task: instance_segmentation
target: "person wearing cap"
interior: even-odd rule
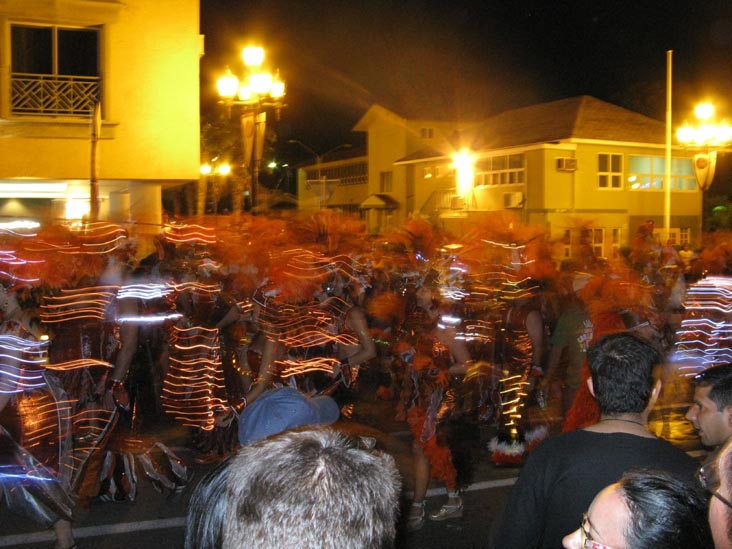
[[[335,400],[327,396],[310,396],[292,387],[274,388],[261,394],[257,400],[245,408],[240,417],[238,433],[239,443],[243,446],[253,443],[284,431],[306,426],[329,425],[337,421],[340,415],[340,410]]]

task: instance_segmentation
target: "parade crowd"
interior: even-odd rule
[[[407,532],[464,515],[462,491],[470,485],[475,455],[468,442],[488,432],[487,451],[494,466],[523,467],[490,543],[497,547],[731,547],[725,510],[729,455],[722,439],[711,441],[700,410],[688,415],[706,445],[719,447],[697,474],[700,463],[649,431],[646,423],[663,387],[679,386],[725,364],[728,310],[718,304],[732,295],[723,276],[732,272],[732,255],[721,236],[698,251],[661,244],[651,220],[639,226],[627,252],[608,259],[596,256],[584,227],[573,255],[557,262],[556,246],[538,229],[500,212],[474,221],[455,236],[418,217],[382,236],[368,235],[360,219],[328,210],[313,214],[174,220],[144,242],[131,228],[110,224],[50,225],[32,232],[3,231],[0,255],[0,500],[10,511],[27,516],[56,531],[56,549],[75,547],[72,525],[76,508],[136,499],[138,478],[172,494],[194,489],[187,520],[186,547],[378,547],[393,544],[402,489],[394,459],[368,439],[337,432],[342,408],[367,391],[393,407],[393,417],[411,429],[414,489],[402,520]],[[192,487],[191,466],[154,435],[171,424],[185,429],[197,463],[217,465]],[[443,506],[427,514],[426,495],[431,482],[443,484],[448,494]],[[716,403],[711,413],[732,413],[732,389],[729,402]]]

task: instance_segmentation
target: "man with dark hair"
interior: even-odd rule
[[[565,537],[563,541],[565,549],[583,549],[587,547],[623,547],[627,549],[637,549],[651,547],[661,547],[668,549],[712,548],[712,536],[707,519],[708,499],[699,485],[695,487],[678,480],[668,473],[649,469],[626,472],[619,481],[602,490],[595,498],[583,518],[580,528]]]
[[[588,362],[591,374],[588,385],[600,408],[600,421],[594,425],[557,436],[543,442],[530,454],[507,503],[494,547],[502,549],[555,548],[560,547],[564,536],[574,529],[596,494],[605,487],[617,481],[627,469],[638,467],[652,467],[670,472],[677,478],[692,484],[698,462],[668,442],[655,437],[646,427],[648,416],[661,390],[661,382],[655,379],[654,371],[661,360],[656,350],[643,340],[626,332],[601,337],[588,351]]]
[[[194,492],[188,509],[185,549],[234,549],[249,547],[281,549],[294,547],[307,549],[324,548],[377,548],[393,546],[400,488],[400,478],[393,457],[370,449],[359,440],[326,428],[301,431],[291,431],[250,444],[209,474]]]
[[[717,448],[726,442],[732,435],[732,364],[724,364],[708,368],[694,377],[695,390],[692,404],[685,417],[691,422],[698,433],[703,445],[709,448]]]
[[[714,549],[732,549],[732,439],[729,439],[718,452],[715,458],[706,463],[699,471],[697,476],[703,487],[712,496],[709,501],[709,510],[708,517],[714,541]]]

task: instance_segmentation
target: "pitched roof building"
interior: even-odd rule
[[[503,112],[480,122],[462,123],[433,119],[410,119],[375,103],[356,124],[353,130],[367,133],[367,182],[358,191],[359,208],[374,234],[399,225],[410,215],[422,215],[453,229],[470,219],[508,208],[524,222],[544,226],[548,237],[564,243],[557,252],[558,257],[570,257],[578,245],[579,235],[590,233],[596,255],[607,256],[619,253],[646,219],[654,219],[656,227],[663,228],[665,216],[664,160],[665,152],[665,125],[660,121],[589,96],[579,96]],[[690,156],[681,147],[674,147],[670,181],[671,195],[669,238],[678,243],[697,241],[700,233],[701,199]],[[468,150],[474,163],[470,189],[458,192],[453,156],[460,150]],[[349,193],[334,180],[330,183],[336,192]],[[324,200],[321,207],[341,207]]]

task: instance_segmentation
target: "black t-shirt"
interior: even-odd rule
[[[700,463],[665,440],[622,433],[600,433],[578,430],[546,440],[531,453],[511,493],[495,541],[495,549],[530,549],[534,548],[561,549],[563,537],[579,528],[582,518],[582,513],[586,511],[597,493],[620,478],[625,471],[637,467],[653,468],[668,471],[690,483],[695,482],[694,475]]]

